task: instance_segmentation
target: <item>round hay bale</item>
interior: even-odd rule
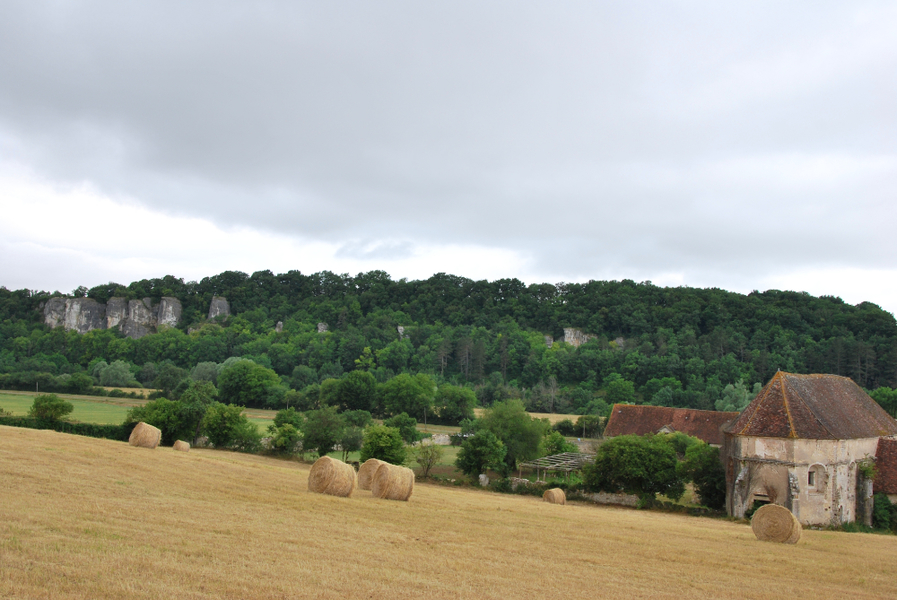
[[[148,448],[153,449],[159,445],[161,438],[161,430],[144,422],[139,422],[134,428],[129,437],[129,443],[131,446]]]
[[[566,498],[565,493],[562,489],[558,488],[551,488],[553,489],[546,490],[543,495],[543,501],[555,504],[566,505]]]
[[[320,493],[342,497],[350,497],[356,486],[356,473],[353,467],[343,462],[324,455],[314,463],[309,473],[308,482],[308,491],[316,493]]]
[[[362,464],[358,471],[358,488],[362,490],[370,490],[373,477],[377,470],[382,464],[386,464],[385,462],[375,458],[371,458]]]
[[[189,452],[190,448],[190,445],[187,441],[177,440],[173,445],[173,449],[177,451]]]
[[[414,472],[410,468],[383,463],[378,468],[372,479],[371,486],[372,495],[377,498],[402,501],[407,501],[413,493],[415,478]]]
[[[799,540],[802,529],[800,524],[788,508],[773,504],[768,504],[759,508],[754,514],[751,520],[751,527],[758,540],[794,544]]]

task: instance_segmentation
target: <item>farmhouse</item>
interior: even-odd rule
[[[773,503],[786,506],[803,525],[836,525],[857,520],[869,523],[871,519],[872,482],[863,477],[861,464],[874,462],[877,451],[894,459],[892,441],[880,438],[897,434],[897,422],[849,378],[831,375],[800,375],[779,371],[733,423],[724,428],[725,440],[722,455],[725,462],[727,482],[727,511],[732,516],[741,517],[757,503]]]
[[[722,426],[738,417],[740,413],[697,410],[655,406],[615,404],[606,425],[604,436],[609,437],[632,434],[638,435],[681,432],[700,439],[712,445],[720,446],[723,442],[721,430]]]

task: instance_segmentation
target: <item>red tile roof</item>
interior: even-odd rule
[[[726,428],[726,434],[748,436],[810,439],[849,439],[870,438],[897,434],[897,422],[884,411],[880,406],[849,378],[832,375],[802,375],[778,372],[744,411],[736,421]]]
[[[608,437],[631,434],[640,435],[656,433],[665,427],[700,439],[708,443],[722,445],[723,437],[720,429],[726,423],[738,417],[739,413],[676,408],[655,406],[615,404],[606,425],[604,435]]]
[[[876,465],[877,475],[874,481],[874,493],[897,494],[897,439],[891,438],[880,438],[876,454]]]

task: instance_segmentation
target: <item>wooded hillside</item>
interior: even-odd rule
[[[182,326],[132,340],[114,330],[97,330],[84,334],[44,326],[40,306],[55,293],[0,289],[0,386],[33,389],[35,381],[48,388],[76,379],[79,372],[97,377],[97,365],[122,361],[136,380],[151,386],[165,364],[189,371],[201,363],[221,364],[230,357],[248,357],[280,376],[282,390],[262,402],[276,408],[286,388],[314,393],[322,382],[361,367],[382,383],[401,373],[427,373],[436,380],[474,387],[482,405],[507,397],[522,397],[531,410],[594,412],[617,400],[710,409],[739,409],[756,382],[767,382],[777,369],[799,373],[819,372],[846,375],[868,389],[897,384],[897,323],[891,314],[868,302],[853,307],[834,297],[814,297],[806,293],[770,291],[745,295],[717,289],[668,288],[630,281],[593,281],[583,284],[525,284],[518,280],[476,281],[442,273],[421,281],[393,280],[382,270],[351,276],[325,272],[307,275],[294,271],[278,275],[265,270],[251,275],[230,271],[192,283],[172,276],[120,285],[113,283],[73,292],[105,302],[112,296],[131,298],[174,296],[183,303]],[[229,299],[233,316],[222,322],[206,322],[205,315],[213,294]],[[565,326],[596,336],[579,347],[556,343],[548,347],[544,336],[562,337]],[[318,333],[318,322],[328,324],[327,333]]]

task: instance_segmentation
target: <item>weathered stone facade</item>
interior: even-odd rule
[[[857,463],[874,458],[879,438],[843,440],[819,440],[737,437],[728,449],[731,457],[727,466],[727,480],[733,481],[727,499],[727,510],[732,516],[743,518],[755,501],[775,503],[787,507],[802,524],[823,526],[834,525],[866,519],[857,511],[858,499],[861,505],[866,494]]]

